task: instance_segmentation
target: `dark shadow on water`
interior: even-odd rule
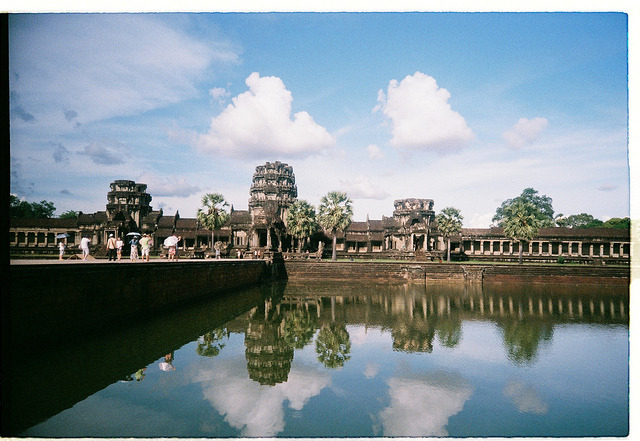
[[[195,303],[142,322],[107,330],[100,335],[88,337],[85,341],[59,347],[42,347],[37,341],[14,352],[7,372],[3,372],[2,405],[2,436],[18,435],[22,431],[70,407],[89,396],[122,379],[132,379],[145,373],[140,371],[150,363],[195,340],[254,307],[265,299],[280,296],[284,288],[282,284],[275,283],[219,295],[213,299]]]

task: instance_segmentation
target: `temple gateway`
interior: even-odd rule
[[[147,194],[147,185],[128,180],[116,180],[110,184],[105,211],[88,214],[80,212],[75,219],[11,219],[9,235],[11,253],[28,253],[57,252],[57,234],[66,233],[68,247],[78,246],[82,237],[89,236],[95,249],[93,255],[100,255],[110,234],[122,237],[133,231],[150,234],[154,240],[154,251],[161,254],[163,240],[172,234],[182,236],[179,246],[183,256],[204,255],[211,251],[211,231],[198,222],[197,218],[182,218],[178,212],[169,216],[151,207],[152,196]],[[256,167],[249,191],[248,210],[236,210],[231,206],[229,221],[215,233],[215,240],[223,243],[225,252],[234,257],[238,251],[281,251],[287,258],[304,257],[315,252],[322,241],[326,252],[331,252],[331,235],[320,230],[311,238],[301,256],[294,252],[297,248],[297,240],[287,233],[286,220],[289,206],[298,199],[293,167],[277,161]],[[408,198],[395,201],[392,216],[353,222],[344,230],[338,232],[337,249],[338,257],[432,260],[441,259],[446,252],[446,242],[438,230],[433,199]],[[621,263],[628,264],[630,260],[630,231],[626,229],[600,228],[554,228],[541,228],[537,237],[522,247],[525,260],[546,262]],[[517,261],[520,244],[505,236],[502,228],[463,228],[459,235],[451,238],[452,258],[460,260]]]

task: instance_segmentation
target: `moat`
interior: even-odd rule
[[[289,281],[239,291],[63,347],[45,349],[35,344],[16,356],[11,370],[10,411],[11,435],[42,437],[262,437],[483,436],[626,436],[629,425],[629,287],[620,285],[447,283],[425,284]]]

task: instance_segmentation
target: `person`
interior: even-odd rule
[[[142,256],[142,260],[145,261],[149,262],[151,244],[152,245],[153,243],[151,237],[150,238],[148,234],[143,234],[143,236],[141,240],[140,241]]]
[[[65,245],[64,240],[60,240],[59,245],[59,260],[63,260],[63,256],[66,248],[66,243]]]
[[[176,370],[172,363],[174,359],[174,355],[172,351],[171,353],[165,355],[163,360],[159,364],[159,368],[163,371],[167,372]]]
[[[181,238],[182,237],[176,237],[174,232],[167,240],[172,239],[171,241],[172,245],[168,247],[168,261],[177,260],[177,244]]]
[[[138,245],[139,241],[137,236],[134,235],[131,240],[130,242],[131,248],[130,257],[131,261],[136,261],[138,258]]]
[[[116,241],[117,259],[117,261],[120,261],[122,256],[122,251],[124,244],[124,243],[120,237],[118,237]]]
[[[116,259],[116,240],[113,234],[110,234],[107,243],[108,262],[109,261],[115,261]]]
[[[220,250],[221,249],[217,248],[215,250],[216,259],[220,259]]]
[[[81,240],[80,247],[82,250],[83,256],[83,260],[87,260],[87,259],[90,255],[89,245],[91,241],[89,237],[88,236],[84,236]]]

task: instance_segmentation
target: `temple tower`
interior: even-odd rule
[[[151,212],[151,208],[150,203],[152,199],[151,195],[146,192],[148,185],[128,180],[116,180],[110,184],[111,191],[108,192],[106,209],[108,220],[114,220],[119,213],[126,218],[132,219],[139,228],[140,220],[149,213]]]
[[[250,189],[249,208],[251,215],[254,232],[251,245],[255,247],[263,247],[272,248],[272,231],[278,236],[278,248],[281,248],[281,237],[284,230],[288,208],[297,198],[297,190],[293,168],[287,164],[277,161],[272,163],[268,161],[265,165],[257,166],[252,179],[252,184]]]
[[[434,200],[430,199],[419,199],[412,198],[408,199],[394,200],[394,207],[393,218],[398,228],[399,238],[402,243],[402,249],[414,251],[418,250],[429,251],[433,249],[434,243],[432,243],[433,235],[431,234],[432,225],[435,218],[435,213],[433,209]]]

